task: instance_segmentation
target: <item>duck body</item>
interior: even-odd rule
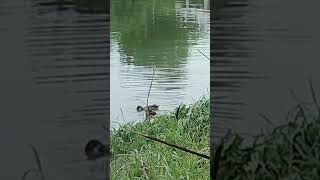
[[[106,156],[107,150],[107,146],[101,143],[100,141],[93,139],[94,140],[90,140],[85,147],[85,151],[86,155],[88,158],[89,159],[95,159]]]
[[[159,109],[159,106],[155,104],[151,105],[150,105],[147,107],[137,106],[137,112],[147,111],[149,108],[149,111],[155,111]]]
[[[155,104],[149,106],[149,110],[158,110],[159,108],[159,106]]]
[[[147,117],[151,117],[157,114],[156,113],[155,111],[159,109],[159,106],[155,104],[145,107],[139,106],[137,106],[137,112],[140,112],[145,111]]]
[[[151,110],[149,110],[149,113],[148,111],[147,115],[152,116],[156,115],[156,112]]]

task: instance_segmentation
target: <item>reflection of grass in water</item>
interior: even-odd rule
[[[111,179],[131,179],[135,178],[152,179],[209,179],[209,161],[194,155],[167,146],[157,142],[151,141],[135,134],[131,130],[152,136],[193,150],[205,154],[209,153],[209,138],[210,134],[209,115],[209,99],[205,98],[190,106],[183,105],[178,108],[175,113],[160,116],[155,118],[153,123],[146,121],[134,125],[129,123],[121,127],[111,135]]]
[[[238,135],[234,135],[227,137],[221,154],[217,178],[219,180],[232,180],[237,179],[241,180],[256,179],[272,180],[279,179],[286,179],[290,180],[299,179],[304,179],[308,180],[315,179],[320,179],[320,121],[319,117],[309,117],[303,114],[305,113],[299,113],[300,117],[297,116],[289,121],[287,125],[277,127],[270,133],[266,134],[262,134],[254,138],[253,144],[249,146],[245,146],[242,144],[243,138]],[[310,82],[311,90],[315,105],[318,109],[318,105],[314,91]]]

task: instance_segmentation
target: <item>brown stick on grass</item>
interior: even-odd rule
[[[151,140],[156,141],[160,143],[164,144],[168,146],[173,147],[186,152],[196,155],[203,158],[208,159],[210,160],[210,156],[200,153],[190,150],[184,147],[180,146],[170,143],[167,142],[154,137],[153,137],[143,134],[133,131],[129,129],[128,130],[136,134]]]

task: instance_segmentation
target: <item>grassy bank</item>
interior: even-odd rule
[[[210,165],[209,160],[182,151],[154,141],[149,140],[134,133],[129,130],[149,135],[174,144],[179,145],[198,152],[209,155],[210,129],[210,117],[209,109],[210,103],[208,98],[203,98],[189,106],[184,105],[179,107],[175,112],[169,114],[156,117],[152,123],[146,121],[134,124],[126,124],[122,126],[116,131],[111,134],[111,179],[118,180],[135,179],[170,180],[188,179],[193,180],[199,179],[204,180],[209,179],[209,173]]]
[[[319,116],[320,112],[320,106],[318,105],[313,90],[312,93],[315,105],[318,110],[317,115],[311,114],[307,115],[306,110],[308,108],[301,106],[297,106],[297,112],[295,116],[287,119],[289,123],[274,128],[273,131],[264,133],[254,138],[254,142],[250,145],[243,145],[243,138],[237,135],[231,135],[226,138],[221,156],[220,157],[217,179],[220,180],[273,180],[277,179],[286,180],[316,180],[320,179],[320,120]]]
[[[234,135],[229,137],[224,147],[220,162],[220,166],[218,172],[218,180],[261,180],[287,179],[294,180],[316,180],[320,179],[320,123],[319,119],[311,119],[313,120],[293,121],[286,125],[275,128],[273,132],[269,134],[263,134],[255,138],[254,143],[250,146],[242,146],[242,139],[240,136]]]

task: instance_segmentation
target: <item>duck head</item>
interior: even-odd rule
[[[137,106],[136,110],[137,108],[137,112],[145,111],[143,110],[145,109],[141,106]]]
[[[100,157],[104,157],[106,154],[107,149],[106,145],[102,144],[100,141],[96,140],[90,140],[87,144],[85,148],[85,152],[87,157],[89,158],[87,159],[95,159]]]

